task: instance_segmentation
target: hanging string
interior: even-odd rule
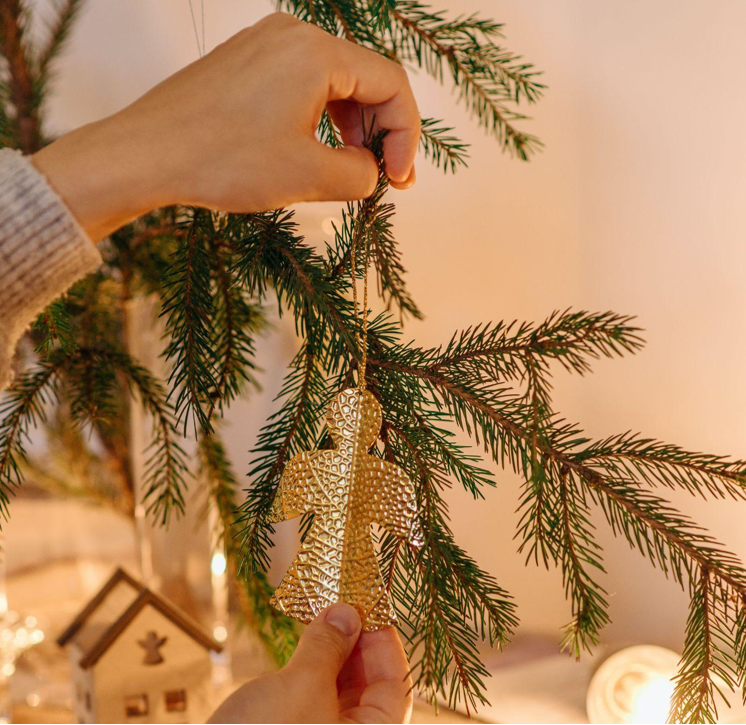
[[[204,0],[201,0],[201,21],[202,39],[200,45],[200,40],[197,22],[192,1],[193,0],[188,0],[198,51],[198,54],[201,59],[205,52],[205,19]]]
[[[360,358],[358,368],[358,386],[360,390],[366,390],[367,344],[368,320],[368,278],[369,250],[366,244],[363,268],[363,302],[362,313],[359,307],[357,289],[357,249],[359,233],[354,233],[352,241],[350,255],[353,301],[353,308],[355,317],[361,320],[361,331],[356,333],[356,339],[360,353]]]

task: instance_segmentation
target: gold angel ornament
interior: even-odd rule
[[[396,625],[397,619],[380,572],[373,542],[371,524],[376,523],[393,534],[416,545],[422,545],[422,533],[418,521],[414,486],[401,467],[368,454],[382,427],[382,414],[380,404],[368,390],[348,389],[338,394],[327,411],[326,422],[336,449],[301,453],[291,460],[284,471],[270,514],[270,521],[277,522],[313,512],[313,521],[299,552],[273,596],[272,603],[289,616],[306,623],[331,604],[341,601],[351,604],[359,612],[365,632]]]

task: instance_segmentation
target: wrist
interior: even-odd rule
[[[116,115],[82,127],[64,136],[35,154],[31,162],[40,171],[63,200],[91,239],[96,242],[135,218],[155,208],[172,203],[166,186],[160,178],[155,156],[122,114]]]

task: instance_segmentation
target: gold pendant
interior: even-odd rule
[[[287,615],[304,623],[310,622],[326,607],[338,601],[346,602],[358,609],[365,632],[396,625],[397,619],[380,571],[374,547],[371,525],[377,523],[392,534],[418,546],[423,543],[418,517],[413,482],[399,466],[371,455],[369,451],[376,441],[382,425],[381,405],[369,391],[348,388],[338,394],[327,411],[326,422],[336,449],[301,453],[294,457],[285,468],[269,517],[270,522],[277,522],[308,513],[313,513],[313,521],[299,552],[273,596],[272,604]]]

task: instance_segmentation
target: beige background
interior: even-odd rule
[[[558,407],[597,437],[632,429],[711,452],[746,454],[746,387],[742,370],[746,324],[746,291],[742,282],[746,252],[746,144],[743,139],[746,5],[742,1],[544,0],[442,0],[453,13],[479,11],[506,23],[507,45],[544,69],[549,89],[528,127],[545,141],[547,150],[528,165],[509,160],[455,105],[449,91],[422,77],[412,80],[424,114],[447,118],[473,146],[471,167],[450,178],[420,162],[419,182],[412,191],[397,194],[397,226],[414,295],[428,315],[426,322],[409,325],[410,336],[427,345],[447,339],[455,328],[479,321],[507,318],[539,319],[556,308],[610,309],[638,315],[650,343],[635,359],[599,362],[595,375],[584,380],[557,379]],[[56,130],[63,130],[111,113],[196,56],[196,45],[187,0],[91,0],[61,67],[52,116]],[[524,569],[513,538],[519,481],[503,473],[486,503],[476,504],[460,491],[450,496],[457,539],[516,596],[526,630],[553,632],[569,618],[556,573]],[[608,638],[680,646],[686,607],[681,592],[623,544],[613,544],[607,551],[613,623]],[[296,344],[285,328],[263,344],[261,361],[268,373],[265,393],[235,410],[228,440],[241,473],[246,470],[247,451],[278,387],[277,367],[288,361]],[[260,0],[206,0],[207,48],[272,9]],[[731,503],[703,504],[679,495],[675,499],[739,553],[746,555],[743,509]],[[313,226],[330,211],[314,209],[302,212]]]

